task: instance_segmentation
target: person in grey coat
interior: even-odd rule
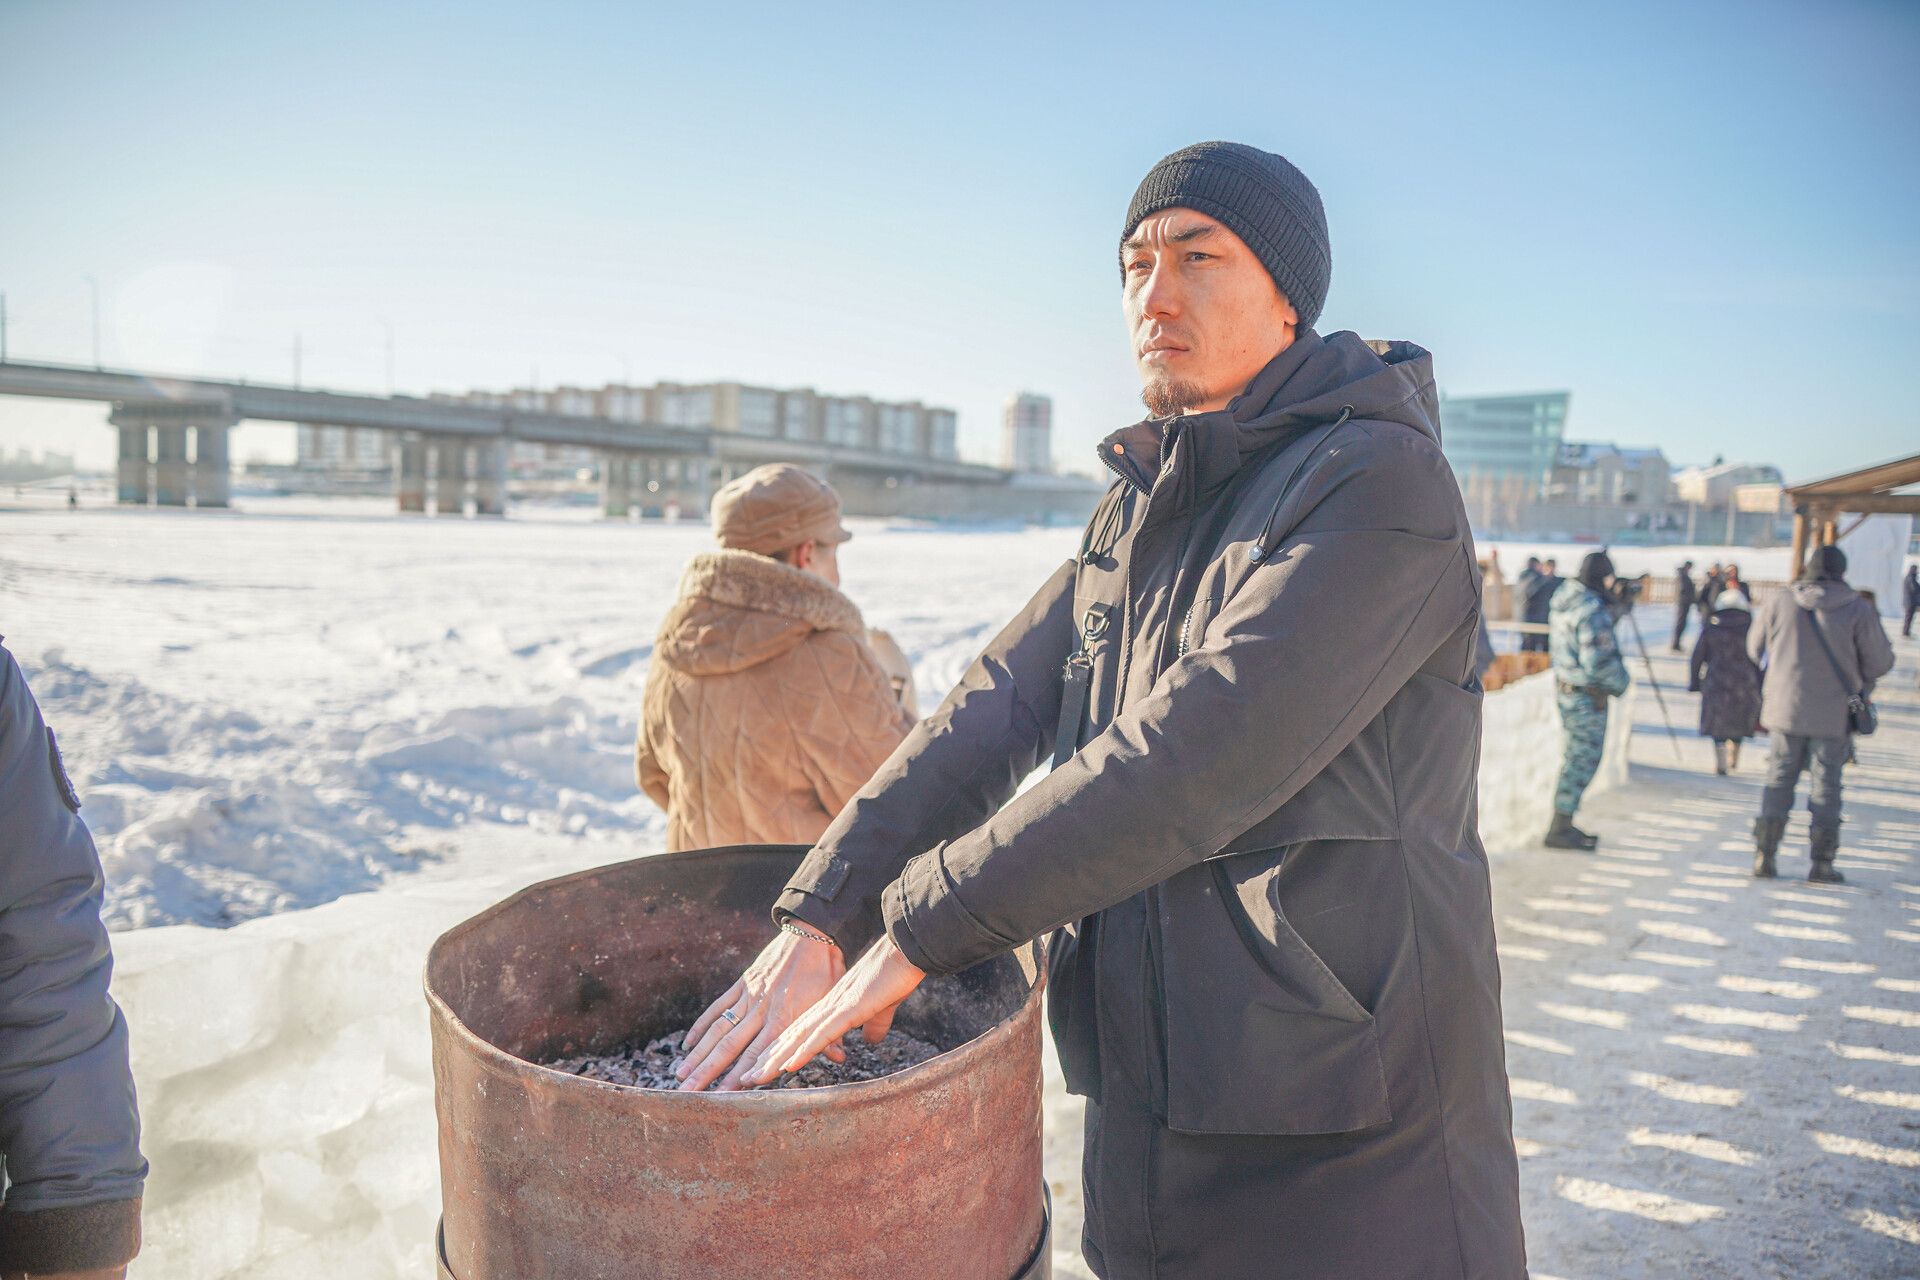
[[[0,1275],[100,1280],[121,1276],[139,1246],[140,1206],[147,1165],[139,1150],[139,1124],[129,1063],[126,1022],[108,993],[112,957],[100,915],[104,885],[99,861],[56,744],[11,653],[0,647],[0,1159],[5,1171],[4,1201],[0,1201]]]
[[[1809,881],[1843,883],[1844,875],[1835,868],[1842,815],[1842,773],[1851,751],[1847,700],[1855,693],[1870,693],[1874,682],[1894,666],[1893,649],[1874,608],[1845,582],[1846,556],[1837,546],[1815,548],[1802,579],[1769,599],[1762,607],[1748,636],[1747,653],[1763,670],[1761,722],[1771,735],[1768,775],[1754,829],[1756,852],[1754,876],[1770,879],[1777,874],[1776,858],[1801,771],[1811,769],[1809,804],[1811,819]]]
[[[854,1026],[877,1037],[918,983],[1049,935],[1049,1018],[1069,1089],[1087,1097],[1083,1254],[1106,1280],[1361,1277],[1377,1280],[1519,1280],[1525,1273],[1488,872],[1474,817],[1482,697],[1473,671],[1482,595],[1462,497],[1439,447],[1432,359],[1418,347],[1314,330],[1326,281],[1325,234],[1316,192],[1284,158],[1217,142],[1174,153],[1147,175],[1122,228],[1123,302],[1151,416],[1106,438],[1098,454],[1116,478],[1074,558],[1061,566],[828,829],[774,905],[781,933],[692,1029],[685,1087],[763,1082],[827,1049]],[[873,943],[835,982],[833,960]],[[1022,792],[1027,775],[1049,759],[1053,770]]]

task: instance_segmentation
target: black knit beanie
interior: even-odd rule
[[[1848,561],[1843,551],[1838,546],[1824,545],[1814,549],[1809,561],[1807,575],[1808,579],[1844,581]]]
[[[1583,559],[1578,576],[1580,582],[1593,590],[1602,591],[1605,587],[1606,579],[1616,575],[1615,567],[1606,551],[1595,551],[1590,553]]]
[[[1168,208],[1187,207],[1219,220],[1237,235],[1260,260],[1298,314],[1300,329],[1313,327],[1321,312],[1330,283],[1331,251],[1320,194],[1303,173],[1283,157],[1239,143],[1212,141],[1191,145],[1162,158],[1144,178],[1131,201],[1121,239],[1123,243],[1147,216]]]

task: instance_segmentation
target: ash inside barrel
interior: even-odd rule
[[[880,1078],[926,1061],[942,1051],[934,1045],[894,1028],[879,1044],[868,1045],[859,1031],[850,1032],[842,1041],[848,1059],[840,1064],[819,1056],[806,1066],[758,1088],[766,1089],[822,1087]],[[684,1033],[675,1033],[644,1044],[629,1044],[607,1053],[573,1056],[544,1065],[589,1079],[642,1088],[676,1089],[680,1083],[673,1070],[680,1059]]]

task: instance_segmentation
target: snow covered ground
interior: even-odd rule
[[[381,502],[254,501],[242,512],[0,510],[0,624],[61,736],[111,877],[121,974],[154,1167],[140,1279],[420,1274],[437,1197],[419,963],[433,935],[525,882],[659,848],[660,818],[632,785],[631,734],[652,636],[684,560],[707,543],[703,528],[604,523],[583,512],[529,512],[502,523],[396,517]],[[1912,694],[1917,649],[1908,644],[1886,694],[1888,731],[1864,748],[1846,864],[1857,882],[1839,891],[1741,881],[1742,835],[1762,742],[1738,779],[1714,780],[1697,737],[1678,763],[1646,689],[1633,699],[1635,779],[1591,806],[1608,856],[1589,861],[1532,849],[1556,748],[1550,701],[1536,680],[1489,700],[1482,826],[1495,857],[1528,1230],[1539,1276],[1920,1275],[1919,1090],[1920,909],[1920,701]],[[1075,542],[1075,531],[929,531],[859,522],[842,560],[852,595],[910,653],[928,706]],[[1058,1214],[1058,1275],[1084,1276],[1078,1257],[1078,1106],[1048,1076],[1048,1171]],[[1683,734],[1693,712],[1677,660],[1654,657]],[[1644,567],[1663,573],[1680,554],[1660,548]],[[1667,634],[1658,610],[1644,611],[1647,636]],[[1741,557],[1753,577],[1776,576],[1758,556]]]

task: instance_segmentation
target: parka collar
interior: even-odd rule
[[[1102,462],[1142,493],[1161,493],[1155,507],[1172,515],[1204,500],[1225,485],[1252,455],[1338,417],[1344,411],[1357,418],[1400,423],[1438,440],[1438,409],[1429,354],[1411,343],[1367,343],[1348,330],[1325,337],[1304,329],[1255,376],[1244,391],[1221,410],[1145,420],[1113,433],[1099,446]]]

